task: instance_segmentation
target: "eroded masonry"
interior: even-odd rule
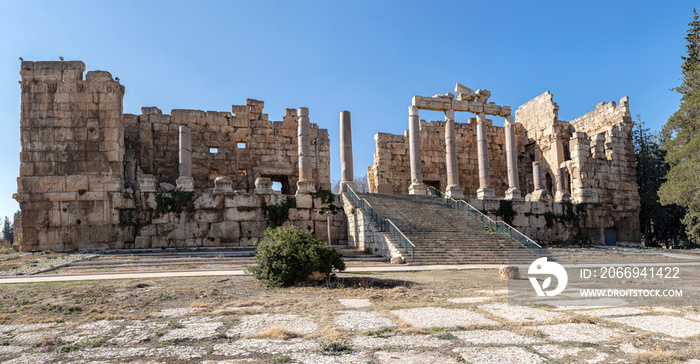
[[[262,101],[247,99],[244,105],[233,105],[231,111],[172,110],[169,116],[156,107],[143,107],[140,115],[124,114],[122,105],[125,88],[106,71],[86,71],[82,61],[21,63],[21,164],[16,197],[22,213],[16,216],[16,231],[22,235],[23,250],[245,246],[256,245],[268,227],[294,225],[314,233],[321,240],[366,249],[404,262],[406,257],[393,239],[420,239],[420,233],[436,228],[415,228],[428,221],[396,209],[422,203],[418,197],[404,202],[374,199],[394,221],[382,220],[365,200],[348,189],[354,187],[350,112],[340,111],[340,153],[342,198],[330,193],[330,142],[327,130],[312,122],[308,108],[287,109],[282,121],[269,121]],[[367,171],[371,193],[425,195],[431,186],[452,198],[465,201],[495,219],[503,219],[525,235],[540,242],[598,244],[640,241],[638,217],[640,206],[637,190],[628,99],[598,105],[589,113],[569,122],[558,119],[558,107],[548,91],[512,111],[512,107],[489,102],[491,92],[457,85],[455,92],[428,97],[414,96],[409,109],[409,127],[403,135],[376,133],[374,163]],[[420,121],[419,109],[444,112],[445,121]],[[450,239],[465,240],[462,251],[486,244],[457,236]],[[389,225],[406,230],[388,234]],[[472,240],[479,235],[465,230]],[[466,123],[456,122],[467,113]],[[493,124],[503,118],[503,127]]]
[[[155,107],[143,107],[140,115],[123,114],[122,106],[125,88],[106,71],[91,71],[86,74],[83,62],[25,62],[21,66],[21,165],[16,198],[20,204],[23,250],[42,249],[138,248],[249,245],[260,239],[273,218],[266,212],[271,205],[283,206],[287,219],[278,222],[314,231],[318,238],[327,241],[327,217],[320,213],[332,208],[332,202],[316,191],[330,188],[330,161],[328,132],[310,121],[308,108],[288,109],[282,121],[269,121],[262,101],[247,99],[244,105],[234,105],[231,112],[191,110],[173,110],[169,116]],[[346,234],[345,221],[341,212],[330,219],[333,243],[344,241]],[[272,189],[274,181],[279,183],[280,189]],[[287,196],[295,196],[294,202],[287,201]]]
[[[545,242],[611,244],[619,242],[639,243],[640,237],[638,217],[640,209],[631,132],[633,124],[627,96],[618,103],[600,103],[590,112],[569,122],[558,119],[558,107],[549,91],[520,106],[513,114],[510,106],[488,102],[492,92],[482,89],[475,91],[457,83],[456,94],[440,94],[430,97],[415,96],[409,109],[409,129],[402,135],[379,133],[375,135],[376,147],[373,166],[368,168],[370,192],[425,194],[427,186],[431,186],[456,199],[466,198],[469,203],[485,212],[500,216],[508,209],[513,216],[512,225],[534,239]],[[419,119],[419,109],[445,112],[445,121],[427,121]],[[456,123],[455,112],[472,114],[465,123]],[[503,118],[503,127],[493,125],[493,118]],[[505,206],[501,201],[510,201]]]

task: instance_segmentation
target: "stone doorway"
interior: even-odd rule
[[[433,181],[425,180],[423,181],[427,188],[428,187],[432,187],[438,190],[438,191],[442,191],[440,187],[440,181]]]
[[[605,229],[605,245],[608,246],[616,246],[617,244],[617,229],[615,228],[609,228]]]

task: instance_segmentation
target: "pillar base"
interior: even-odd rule
[[[303,193],[310,192],[315,192],[316,190],[314,182],[306,180],[307,181],[298,181],[297,184],[297,190],[296,195]]]
[[[481,200],[494,200],[496,199],[495,195],[495,191],[493,188],[489,187],[480,187],[477,191],[477,198]]]
[[[184,191],[194,191],[194,181],[193,177],[179,177],[176,181],[176,185],[178,189],[180,189]]]
[[[521,191],[517,188],[510,188],[506,191],[505,195],[505,199],[508,200],[513,200],[518,201],[523,200],[521,193]]]
[[[421,183],[412,183],[409,187],[409,194],[414,195],[427,195],[427,188],[425,184]]]
[[[446,190],[445,194],[449,197],[456,200],[463,199],[464,197],[464,188],[460,186],[448,186]]]
[[[347,185],[352,189],[357,192],[357,189],[355,184],[354,181],[341,181],[339,185],[340,189],[339,193],[340,192],[342,192],[345,185]]]
[[[156,185],[156,181],[157,183],[155,176],[148,174],[144,174],[138,178],[140,192],[157,192]]]
[[[544,189],[539,189],[541,190],[536,190],[531,193],[530,197],[530,201],[537,202],[547,202],[549,201],[549,197]]]
[[[555,194],[555,199],[554,197],[555,202],[568,202],[571,200],[571,196],[568,192],[564,191],[557,191]]]

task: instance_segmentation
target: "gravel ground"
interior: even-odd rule
[[[478,307],[492,314],[513,322],[521,323],[536,322],[549,322],[566,316],[566,314],[557,312],[553,312],[538,308],[522,306],[511,306],[506,303],[494,303],[480,306]]]
[[[497,321],[490,320],[481,315],[471,311],[458,309],[450,309],[434,307],[426,307],[424,308],[416,308],[391,311],[391,313],[395,315],[405,322],[415,327],[422,328],[434,328],[466,326],[485,325],[500,325]]]
[[[569,323],[564,324],[537,326],[536,328],[551,340],[561,342],[597,343],[610,341],[619,331],[594,324],[586,323]]]
[[[507,347],[481,347],[463,348],[455,349],[468,363],[477,364],[490,364],[494,363],[509,364],[523,364],[542,363],[546,360],[540,356],[521,347],[505,346]]]
[[[533,337],[528,337],[505,330],[473,330],[467,331],[455,332],[454,335],[466,343],[480,345],[490,344],[509,345],[520,345],[540,343],[543,340]]]
[[[41,254],[19,253],[16,255],[24,260],[29,260],[28,264],[18,265],[9,265],[0,269],[0,276],[10,276],[31,275],[52,268],[60,266],[65,264],[95,257],[97,255],[91,254],[51,254],[47,255]],[[14,260],[10,260],[6,263],[12,263]]]
[[[335,325],[353,331],[363,331],[385,327],[393,327],[398,326],[393,321],[381,313],[375,312],[353,311],[339,311],[335,318]]]
[[[687,362],[692,358],[700,357],[700,322],[692,319],[700,317],[696,308],[679,306],[661,310],[650,307],[573,307],[567,312],[551,306],[533,307],[509,306],[499,291],[507,283],[499,280],[496,270],[467,272],[421,272],[356,274],[341,287],[302,286],[283,288],[262,287],[250,277],[214,277],[22,284],[2,286],[0,294],[0,362],[5,363],[226,363],[464,363],[542,363]],[[278,340],[274,333],[297,337]],[[473,302],[484,297],[489,303]]]
[[[311,317],[302,317],[298,315],[280,314],[259,314],[257,315],[249,315],[243,316],[240,323],[226,333],[230,337],[253,335],[259,334],[273,327],[279,327],[298,334],[309,334],[318,330],[319,326]]]
[[[673,316],[638,316],[634,317],[610,318],[609,320],[627,325],[647,331],[656,332],[675,337],[682,338],[698,335],[700,335],[700,322],[696,322]]]

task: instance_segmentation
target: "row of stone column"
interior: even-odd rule
[[[409,144],[411,176],[410,194],[426,194],[427,190],[422,178],[421,163],[421,142],[418,110],[417,106],[409,106]],[[456,146],[454,110],[445,110],[445,133],[447,181],[446,194],[455,199],[464,198],[463,189],[460,185],[458,172]],[[476,127],[477,139],[477,146],[480,186],[477,192],[478,199],[495,199],[495,191],[490,185],[489,160],[488,151],[486,118],[485,113],[478,113]],[[506,199],[518,200],[522,198],[520,193],[517,168],[517,153],[515,145],[515,125],[512,115],[507,115],[505,125],[507,163],[509,188],[506,193]]]

